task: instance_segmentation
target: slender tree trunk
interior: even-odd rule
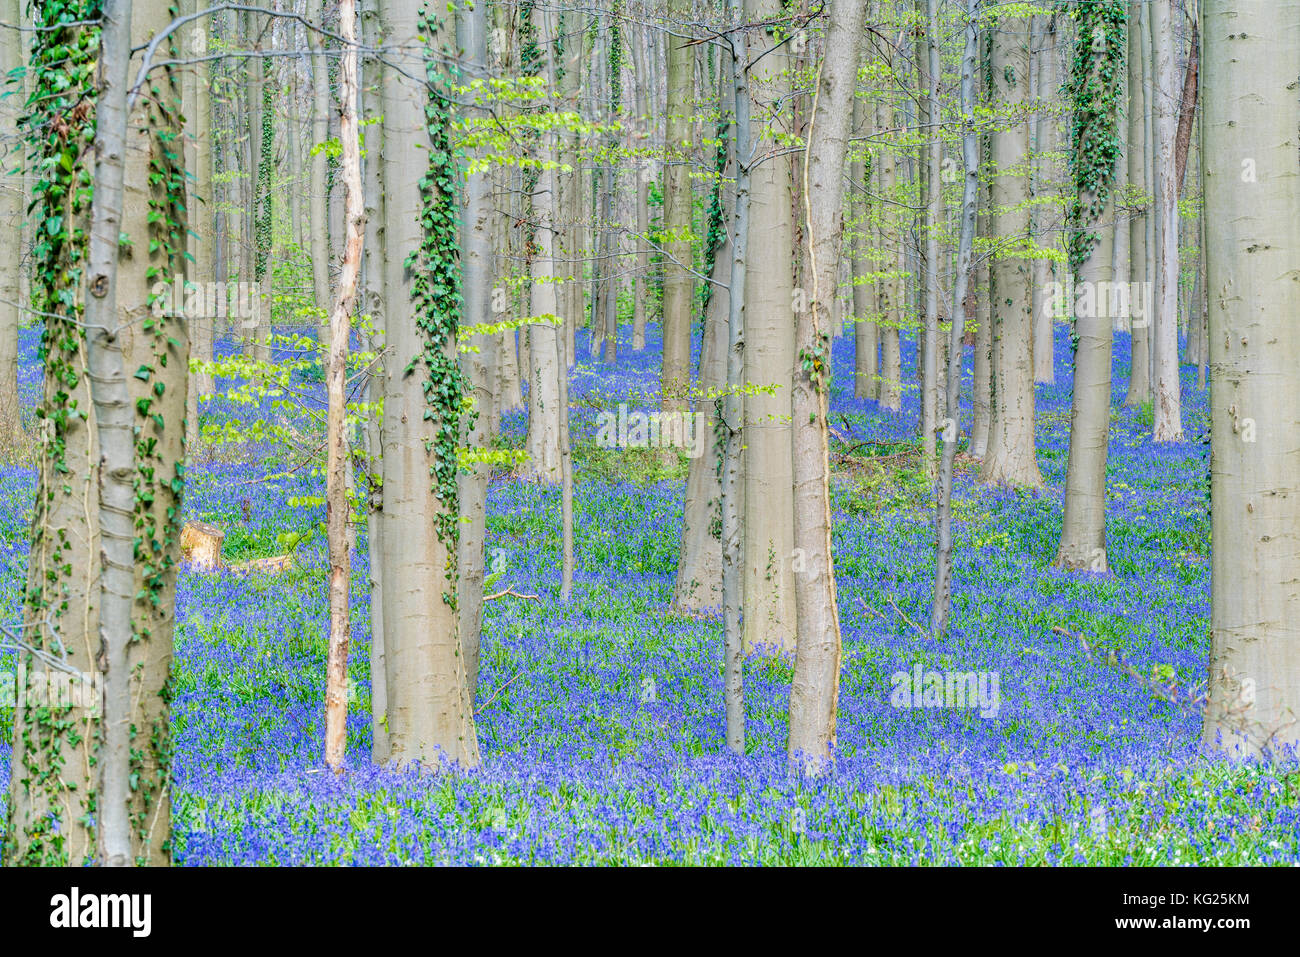
[[[22,257],[12,252],[23,249],[23,180],[21,175],[5,175],[0,182],[0,243],[9,252],[0,264],[0,453],[12,449],[21,432],[18,387],[18,336],[20,327],[22,294],[20,280]],[[23,111],[21,88],[16,88],[0,100],[0,167],[6,174],[23,168],[23,147],[19,140],[18,120]],[[23,66],[22,34],[16,28],[0,28],[0,76],[8,78]],[[0,13],[0,19],[14,27],[21,23],[19,0],[4,0]]]
[[[668,97],[665,124],[665,157],[663,227],[666,232],[663,290],[663,352],[661,386],[661,403],[664,411],[686,411],[690,381],[690,331],[695,302],[693,277],[687,268],[693,265],[692,243],[685,237],[691,225],[693,197],[690,169],[691,115],[694,110],[694,68],[695,48],[679,35],[668,36]],[[668,18],[678,31],[690,18],[692,6],[689,0],[668,0]]]
[[[309,198],[310,244],[314,306],[323,313],[330,305],[330,270],[327,171],[327,154],[325,147],[329,132],[330,87],[324,51],[322,0],[307,0],[307,18],[311,25],[306,29],[311,60],[312,92],[310,119],[310,144],[314,155],[310,155],[308,194]],[[330,335],[327,322],[323,331],[326,336]],[[365,129],[367,134],[375,128],[373,124]]]
[[[868,283],[865,276],[874,270],[869,254],[872,235],[870,217],[868,170],[873,177],[876,170],[863,159],[858,159],[852,164],[851,175],[853,221],[851,275],[852,279],[851,296],[854,334],[854,398],[876,399],[878,395],[880,326],[876,323],[877,283]],[[868,111],[866,103],[859,96],[854,103],[854,128],[863,132]],[[866,146],[859,146],[862,156],[866,155]]]
[[[808,309],[796,311],[794,319],[798,355],[792,399],[795,555],[803,560],[795,576],[797,637],[795,665],[791,687],[788,755],[791,761],[807,762],[808,770],[824,769],[834,760],[841,661],[841,636],[832,556],[827,414],[830,367],[830,337],[824,330],[835,300],[842,244],[845,172],[865,7],[859,0],[831,0],[825,54],[819,73],[802,174],[810,245],[811,294]]]
[[[1198,25],[1194,19],[1191,23],[1191,34],[1189,51],[1183,82],[1175,145],[1177,191],[1178,195],[1182,195],[1195,118],[1199,83],[1199,36]]]
[[[345,193],[346,229],[341,275],[330,321],[330,346],[327,379],[328,411],[327,415],[326,514],[330,575],[329,595],[330,631],[327,668],[325,762],[330,768],[340,769],[346,755],[346,722],[348,702],[348,659],[350,636],[350,609],[351,557],[348,538],[351,510],[346,479],[346,464],[350,459],[346,429],[346,384],[351,314],[356,299],[363,248],[365,214],[360,165],[360,146],[356,110],[358,85],[356,0],[339,0],[339,31],[342,43],[339,76],[341,165]]]
[[[744,655],[742,621],[744,574],[744,519],[746,489],[743,481],[744,455],[743,449],[745,358],[745,323],[752,170],[758,151],[751,127],[751,95],[749,87],[750,52],[748,35],[731,36],[736,172],[735,200],[731,225],[731,267],[728,297],[728,343],[726,365],[727,387],[724,399],[719,404],[723,410],[724,453],[720,495],[723,556],[722,582],[724,614],[724,700],[727,746],[736,754],[745,754],[745,713],[743,689],[743,665]],[[748,18],[749,8],[742,9],[741,0],[727,0],[732,22]]]
[[[1038,15],[1033,18],[1032,67],[1035,72],[1038,111],[1034,125],[1034,179],[1033,190],[1036,201],[1032,218],[1035,243],[1040,246],[1051,246],[1046,223],[1061,215],[1055,203],[1048,205],[1043,200],[1056,197],[1060,188],[1057,179],[1057,164],[1052,156],[1059,147],[1055,133],[1057,121],[1051,110],[1059,98],[1057,33],[1054,15]],[[1039,256],[1032,263],[1033,317],[1033,365],[1035,382],[1049,384],[1055,381],[1054,356],[1054,313],[1047,303],[1046,291],[1055,280],[1057,268],[1052,260]]]
[[[1055,565],[1070,570],[1108,571],[1106,548],[1106,470],[1110,424],[1112,345],[1113,324],[1099,291],[1088,308],[1087,298],[1072,303],[1075,343],[1071,421],[1061,540]],[[1119,92],[1115,91],[1115,111],[1093,115],[1087,128],[1077,119],[1073,144],[1076,155],[1076,183],[1081,219],[1071,224],[1077,232],[1075,241],[1088,251],[1071,257],[1079,281],[1099,289],[1099,275],[1107,266],[1105,245],[1099,241],[1116,209],[1112,192],[1116,165],[1083,155],[1086,144],[1109,141],[1117,136]],[[1122,23],[1126,16],[1123,0],[1102,0],[1085,13],[1080,29],[1079,49],[1074,68],[1076,87],[1104,91],[1121,82],[1115,73],[1127,52],[1110,48],[1119,41],[1104,28],[1109,18]]]
[[[989,433],[991,429],[993,400],[991,280],[990,253],[985,251],[978,259],[974,269],[976,330],[974,347],[972,397],[973,413],[969,452],[974,458],[983,460],[987,453]],[[982,107],[988,108],[991,97],[991,36],[986,35],[980,44],[978,96]],[[987,175],[981,178],[977,218],[977,235],[986,241],[992,238],[993,232],[990,204],[991,192]],[[985,133],[979,143],[981,168],[987,171],[991,154],[991,138]]]
[[[633,293],[633,351],[644,350],[647,318],[646,300],[649,294],[648,281],[650,265],[649,228],[649,188],[653,167],[649,159],[643,159],[638,168],[635,201],[636,229],[636,262]],[[648,139],[652,120],[649,114],[649,97],[647,93],[650,82],[650,72],[646,62],[647,54],[645,40],[646,33],[642,31],[631,45],[633,62],[635,70],[634,99],[636,114],[636,137],[643,145]],[[641,16],[644,21],[648,0],[642,0]]]
[[[562,244],[565,278],[561,284],[560,299],[564,322],[566,353],[571,363],[576,355],[576,329],[582,316],[584,302],[582,278],[583,255],[582,240],[582,181],[578,171],[582,164],[578,157],[580,145],[578,133],[564,132],[561,163],[574,169],[570,172],[558,171],[562,228],[558,234]],[[573,21],[572,15],[568,21],[561,21],[564,39],[562,71],[557,86],[562,108],[577,113],[581,113],[582,82],[585,30],[568,31],[567,24]]]
[[[925,0],[926,28],[926,65],[923,72],[924,96],[927,146],[925,152],[925,250],[923,288],[925,312],[922,387],[922,441],[923,459],[927,474],[933,479],[936,473],[937,438],[935,433],[937,420],[939,343],[939,263],[940,253],[939,232],[942,209],[942,182],[941,174],[943,143],[937,125],[941,119],[939,92],[941,77],[937,34],[939,29],[937,0]]]
[[[1128,389],[1124,403],[1126,407],[1140,406],[1151,397],[1150,372],[1151,300],[1148,281],[1148,227],[1152,214],[1148,198],[1149,186],[1147,171],[1150,141],[1147,137],[1150,87],[1147,68],[1150,46],[1147,40],[1146,4],[1130,0],[1128,58],[1129,81],[1127,174],[1129,184],[1140,198],[1141,207],[1133,212],[1129,226],[1130,275],[1139,290],[1131,323],[1131,365]]]
[[[960,102],[962,125],[963,186],[957,262],[955,266],[945,403],[945,420],[940,431],[943,438],[937,490],[936,527],[936,564],[934,594],[929,633],[937,639],[945,634],[950,611],[952,562],[951,499],[958,432],[962,360],[968,279],[971,273],[979,187],[979,135],[975,127],[977,61],[979,48],[978,25],[981,0],[966,0],[965,44],[961,63]]]
[[[1203,735],[1208,746],[1221,746],[1238,758],[1300,745],[1300,595],[1295,574],[1300,565],[1300,502],[1295,489],[1300,460],[1300,287],[1294,280],[1300,269],[1300,172],[1297,168],[1296,132],[1300,122],[1296,96],[1296,64],[1300,62],[1300,1],[1286,0],[1265,4],[1203,0],[1205,88],[1204,148],[1211,362],[1211,625],[1210,686]]]
[[[192,229],[195,235],[194,248],[194,272],[199,281],[223,281],[225,277],[216,267],[215,255],[218,243],[214,220],[215,202],[214,158],[215,145],[212,133],[211,78],[208,63],[201,61],[194,64],[194,137],[196,157],[194,191],[199,201],[190,208]],[[214,357],[216,317],[205,315],[191,322],[192,353],[201,361],[210,362]],[[187,446],[192,447],[198,434],[198,396],[212,393],[214,386],[212,374],[201,372],[194,376],[190,389],[191,399],[187,415]],[[209,48],[206,32],[196,31],[191,47],[196,56],[206,55]]]
[[[369,600],[372,737],[371,760],[384,765],[390,757],[387,729],[387,673],[384,650],[383,559],[384,520],[382,478],[382,417],[376,406],[383,397],[382,363],[376,359],[381,371],[367,375],[365,399],[371,408],[365,425],[366,471],[371,478],[367,509],[367,552],[369,572]],[[362,262],[362,311],[368,318],[370,329],[366,339],[367,351],[380,355],[384,349],[383,334],[385,326],[385,205],[382,187],[383,123],[372,123],[364,129],[365,151],[363,162],[365,217]],[[383,65],[376,53],[368,53],[362,60],[362,114],[367,117],[381,117],[383,107]],[[376,51],[382,43],[378,5],[370,0],[360,10],[362,42],[366,50]]]
[[[474,703],[478,680],[485,569],[486,499],[492,466],[479,461],[459,474],[461,513],[470,520],[461,526],[459,542],[460,573],[458,599],[461,652],[464,658],[470,704]],[[464,320],[471,325],[492,323],[491,306],[493,274],[492,221],[493,205],[491,172],[482,170],[469,176],[466,192],[466,214],[463,220],[462,280],[464,293]],[[464,360],[475,401],[475,415],[466,432],[466,445],[473,449],[487,449],[492,439],[494,391],[496,380],[496,337],[489,335],[471,337],[472,350]],[[487,9],[482,3],[459,15],[460,46],[464,53],[462,69],[470,79],[489,79],[488,56]],[[484,160],[485,150],[479,149],[473,159]]]
[[[1149,8],[1152,16],[1151,34],[1155,55],[1154,123],[1156,132],[1154,156],[1157,168],[1155,180],[1155,206],[1158,234],[1156,248],[1157,278],[1154,315],[1153,442],[1180,442],[1183,438],[1177,313],[1179,268],[1178,246],[1179,236],[1176,155],[1177,122],[1172,14],[1174,0],[1154,0]]]
[[[901,332],[903,321],[905,283],[899,272],[905,267],[904,231],[901,227],[897,209],[890,204],[896,200],[897,170],[897,154],[892,142],[885,142],[873,155],[873,163],[879,167],[879,193],[882,198],[880,235],[886,246],[884,266],[892,275],[883,280],[880,288],[881,358],[881,380],[876,388],[881,408],[898,413],[902,408]],[[882,98],[876,101],[876,129],[881,130],[893,126],[895,115],[888,99]]]

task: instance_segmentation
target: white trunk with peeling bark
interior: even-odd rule
[[[346,384],[352,310],[355,304],[362,258],[365,218],[360,162],[360,144],[356,107],[358,84],[356,0],[339,0],[339,31],[342,41],[339,80],[341,168],[345,195],[345,240],[340,280],[330,319],[330,346],[327,376],[327,411],[326,516],[330,575],[329,594],[330,624],[325,703],[326,707],[325,763],[334,770],[340,768],[346,754],[346,722],[348,706],[348,662],[350,634],[351,551],[349,537],[351,510],[347,474],[350,451],[346,428]]]

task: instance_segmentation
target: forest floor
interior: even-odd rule
[[[898,415],[852,398],[852,337],[834,344],[835,559],[844,642],[836,773],[818,781],[787,773],[785,743],[791,663],[756,657],[745,663],[748,754],[737,758],[724,749],[720,620],[667,613],[681,528],[684,464],[661,474],[658,457],[595,448],[594,410],[624,401],[654,410],[659,360],[657,339],[637,354],[623,341],[615,369],[584,358],[573,379],[577,574],[571,602],[559,603],[559,492],[518,481],[494,481],[489,498],[487,554],[505,570],[496,587],[538,594],[541,601],[501,598],[485,607],[478,723],[483,767],[425,777],[370,766],[368,587],[363,528],[355,568],[348,769],[338,777],[322,770],[327,619],[323,542],[299,546],[300,565],[274,578],[183,571],[179,588],[174,689],[176,859],[185,864],[412,863],[1086,863],[1097,864],[1292,863],[1300,859],[1300,767],[1293,762],[1230,767],[1202,751],[1195,687],[1205,678],[1209,639],[1207,394],[1184,367],[1185,443],[1160,447],[1151,443],[1149,411],[1120,409],[1127,379],[1128,338],[1117,340],[1109,477],[1109,575],[1065,574],[1051,567],[1059,538],[1069,422],[1070,358],[1066,331],[1058,326],[1055,384],[1038,388],[1038,460],[1048,487],[1041,493],[981,489],[973,462],[962,463],[955,492],[954,610],[949,636],[936,642],[912,623],[927,621],[934,567],[929,491],[918,469],[915,388]],[[321,493],[322,482],[302,470],[265,484],[256,480],[285,466],[270,450],[262,460],[200,461],[188,472],[187,515],[223,526],[230,560],[276,554],[289,536],[318,522],[324,509],[295,502]],[[17,620],[27,555],[33,472],[0,466],[0,605]],[[891,675],[924,670],[996,674],[999,698],[995,716],[971,708],[893,707]],[[26,333],[22,375],[29,403],[39,380],[34,333]],[[7,786],[11,712],[0,709],[0,790]],[[518,444],[526,419],[519,411],[503,418],[508,443]],[[216,399],[206,417],[229,413]]]

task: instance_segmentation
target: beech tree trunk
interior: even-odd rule
[[[43,394],[36,411],[37,471],[21,634],[24,642],[17,659],[31,686],[46,688],[55,677],[77,678],[102,673],[98,662],[101,552],[98,500],[100,457],[95,409],[89,392],[81,306],[85,289],[75,275],[71,246],[65,246],[49,264],[57,281],[52,289],[33,281],[34,307],[44,312],[42,341],[49,353],[44,367]],[[41,701],[22,696],[15,701],[3,863],[7,866],[82,866],[96,859],[96,836],[93,826],[99,773],[95,763],[100,730],[100,709],[80,707],[52,717]],[[79,44],[78,34],[90,26],[65,26],[42,33],[47,47],[42,57],[35,49],[30,67],[39,86],[67,76],[62,66],[52,62],[48,45]],[[89,209],[77,191],[66,191],[44,207],[45,214],[63,216],[68,229],[87,230]],[[47,141],[38,153],[34,176],[47,179],[64,154],[62,144]],[[92,89],[74,83],[47,105],[51,111],[70,111]],[[33,10],[35,27],[49,27],[39,6]],[[71,405],[88,411],[85,416],[62,415]]]
[[[744,639],[742,628],[744,589],[744,500],[747,491],[743,482],[744,448],[745,323],[752,173],[759,147],[752,130],[749,73],[752,55],[748,33],[739,39],[731,38],[736,175],[735,198],[730,230],[731,266],[728,294],[727,387],[723,401],[724,449],[720,494],[723,561],[722,581],[724,616],[724,699],[727,748],[738,754],[745,754],[745,712],[743,690]],[[728,11],[734,22],[748,17],[750,10],[742,7],[741,0],[728,0]]]
[[[385,328],[383,453],[382,457],[384,528],[395,533],[383,536],[381,559],[388,731],[391,762],[436,768],[446,759],[471,767],[479,762],[479,748],[460,645],[456,604],[456,551],[440,533],[440,516],[456,519],[456,503],[446,490],[433,487],[440,465],[436,439],[445,411],[431,406],[424,391],[430,370],[420,358],[429,342],[418,325],[412,286],[416,271],[403,264],[425,241],[421,220],[411,212],[421,208],[429,164],[430,139],[425,123],[426,69],[417,0],[389,0],[381,6],[386,44],[383,97],[383,186],[385,197]],[[429,42],[440,49],[446,41],[448,30],[441,25]],[[443,344],[443,357],[457,361],[455,338]],[[450,204],[455,199],[447,194],[438,201]]]
[[[954,277],[944,419],[940,430],[943,440],[937,487],[935,584],[929,631],[936,639],[945,635],[951,604],[951,574],[952,560],[951,499],[960,414],[961,373],[968,280],[971,274],[979,185],[979,136],[975,126],[977,61],[979,44],[978,27],[981,0],[966,0],[965,42],[961,64],[960,97],[962,126],[963,185],[957,260]]]
[[[1241,758],[1300,745],[1300,595],[1295,576],[1300,564],[1300,498],[1295,487],[1300,464],[1300,288],[1294,278],[1300,271],[1300,169],[1297,162],[1296,64],[1300,62],[1300,1],[1286,0],[1265,4],[1203,0],[1205,181],[1211,364],[1211,644],[1209,699],[1204,718],[1203,740]]]
[[[492,466],[479,462],[459,473],[460,511],[470,520],[461,525],[459,544],[460,577],[458,595],[460,638],[470,704],[475,701],[480,655],[480,639],[485,572],[486,499]],[[483,170],[469,176],[466,192],[466,208],[463,224],[462,276],[464,304],[463,320],[470,325],[491,323],[493,260],[491,219],[493,212],[491,172]],[[474,350],[463,358],[477,411],[472,425],[466,430],[465,444],[471,449],[487,449],[492,439],[494,391],[496,383],[496,336],[472,336],[470,343]],[[487,12],[485,4],[478,4],[459,15],[460,46],[464,53],[461,66],[470,79],[488,77]],[[475,159],[483,159],[481,148]]]
[[[309,197],[310,247],[314,304],[322,313],[331,306],[327,161],[328,155],[324,147],[329,137],[330,86],[324,49],[322,0],[307,0],[307,18],[312,25],[306,29],[311,60],[312,92],[310,118],[310,147],[316,152],[310,157],[308,193]],[[377,124],[370,124],[365,130],[367,137]],[[323,334],[329,336],[328,323],[323,323]]]
[[[1035,454],[1035,405],[1032,353],[1032,304],[1029,285],[1031,268],[1023,253],[1011,247],[994,255],[991,268],[992,374],[992,422],[981,473],[981,482],[1037,488],[1044,485]],[[991,204],[998,241],[1012,245],[1029,236],[1028,179],[1023,167],[1029,155],[1028,121],[1019,119],[1028,103],[1029,18],[1000,18],[993,38],[992,93],[996,107],[1013,112],[1009,118],[998,119],[998,128],[992,135],[992,157],[996,170],[991,186]]]
[[[693,265],[692,243],[686,237],[691,224],[693,196],[689,162],[692,137],[690,118],[694,111],[694,69],[695,47],[676,34],[668,36],[668,95],[665,128],[665,154],[663,228],[668,235],[663,245],[665,253],[663,288],[663,352],[661,382],[661,403],[664,411],[683,411],[687,409],[690,383],[690,330],[694,309],[694,279],[688,268]],[[690,0],[668,0],[667,15],[678,32],[689,18],[692,7]]]
[[[859,158],[852,165],[851,177],[853,222],[852,259],[850,274],[853,280],[851,295],[854,336],[854,397],[875,400],[878,396],[880,326],[876,323],[879,282],[867,282],[867,274],[873,272],[873,262],[868,253],[872,245],[871,208],[868,199],[869,186],[868,173],[874,178],[876,172],[873,165]],[[854,101],[854,128],[860,132],[866,131],[868,107],[860,97]],[[866,146],[857,146],[859,150],[866,156]],[[874,106],[870,112],[874,121]]]
[[[0,263],[0,451],[9,450],[15,443],[21,430],[18,388],[18,337],[21,319],[21,256],[9,254]],[[11,252],[23,249],[24,192],[22,176],[6,175],[0,183],[0,245]],[[18,120],[23,112],[21,90],[16,89],[0,100],[0,169],[9,172],[23,167],[23,145],[19,140]],[[15,28],[0,29],[0,76],[8,78],[24,64],[22,34]],[[0,19],[15,27],[21,23],[19,0],[4,0],[0,10]]]
[[[1038,15],[1033,18],[1032,63],[1039,107],[1034,126],[1034,176],[1033,191],[1036,201],[1032,218],[1035,243],[1040,246],[1050,247],[1054,238],[1045,225],[1062,214],[1054,204],[1045,204],[1044,200],[1059,194],[1058,165],[1053,155],[1059,148],[1056,132],[1058,120],[1049,111],[1059,100],[1057,32],[1054,15]],[[1054,354],[1054,317],[1051,308],[1045,308],[1046,292],[1057,276],[1056,263],[1039,255],[1032,262],[1033,318],[1033,365],[1035,382],[1049,384],[1055,381]]]
[[[1071,302],[1075,341],[1071,420],[1061,539],[1055,565],[1070,570],[1108,571],[1106,548],[1106,471],[1110,425],[1112,345],[1113,323],[1099,291],[1088,308],[1079,309]],[[1097,284],[1108,267],[1106,245],[1100,241],[1114,215],[1113,187],[1115,172],[1113,164],[1099,170],[1089,167],[1087,180],[1080,176],[1077,185],[1079,206],[1085,211],[1078,227],[1089,237],[1090,253],[1078,267],[1078,282]],[[1112,52],[1098,48],[1107,42],[1104,32],[1097,34],[1090,43],[1090,59],[1078,59],[1075,68],[1076,85],[1100,89],[1107,81],[1102,72],[1110,68],[1108,60]],[[1103,142],[1116,135],[1117,116],[1097,116],[1091,128],[1075,133],[1075,144]],[[1123,0],[1108,0],[1113,7],[1119,7]]]
[[[1154,58],[1154,125],[1156,134],[1153,153],[1156,165],[1155,190],[1155,210],[1157,223],[1155,304],[1153,322],[1153,442],[1179,442],[1183,439],[1178,331],[1179,234],[1176,153],[1177,117],[1178,106],[1174,57],[1173,0],[1153,0],[1149,7]]]
[[[755,389],[774,389],[745,397],[745,514],[744,646],[747,651],[761,649],[774,653],[794,650],[796,616],[792,562],[794,556],[791,392],[795,355],[791,313],[795,302],[791,156],[778,145],[775,134],[788,119],[788,106],[791,87],[789,45],[775,42],[753,58],[749,80],[760,115],[777,108],[777,115],[760,135],[751,177],[748,248],[750,261],[745,272],[745,385]],[[782,0],[745,0],[745,16],[752,22],[781,16]]]
[[[1129,324],[1131,332],[1131,365],[1127,395],[1124,401],[1126,407],[1140,406],[1150,398],[1150,351],[1152,297],[1148,295],[1148,226],[1152,213],[1148,198],[1149,186],[1147,175],[1149,141],[1146,135],[1149,92],[1148,64],[1150,47],[1147,37],[1145,4],[1131,0],[1129,7],[1128,69],[1129,73],[1127,173],[1129,183],[1140,197],[1141,207],[1132,213],[1129,225],[1130,277],[1138,283],[1143,305],[1141,316],[1134,315]]]
[[[825,52],[816,85],[815,104],[807,138],[803,176],[809,238],[809,262],[812,286],[808,309],[795,310],[795,333],[798,356],[792,399],[795,556],[803,560],[795,576],[797,637],[795,665],[791,687],[788,755],[791,761],[805,762],[806,770],[826,769],[834,759],[841,661],[841,637],[831,546],[827,412],[830,370],[830,338],[826,327],[834,311],[843,233],[845,168],[857,78],[858,52],[866,7],[858,0],[831,0]]]

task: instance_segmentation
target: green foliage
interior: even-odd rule
[[[451,134],[455,109],[452,84],[437,62],[426,54],[425,63],[428,96],[425,107],[425,124],[429,139],[429,166],[420,182],[422,241],[403,264],[412,272],[411,296],[416,308],[416,325],[425,340],[420,358],[426,369],[424,391],[428,407],[425,414],[434,431],[431,472],[433,493],[443,507],[434,520],[438,537],[448,551],[447,586],[441,597],[447,606],[455,610],[458,572],[456,557],[459,537],[458,451],[461,428],[472,428],[474,413],[465,409],[466,384],[456,345],[463,303],[460,285],[459,228],[456,197],[460,166]],[[420,30],[427,36],[437,35],[426,8],[420,14]]]

